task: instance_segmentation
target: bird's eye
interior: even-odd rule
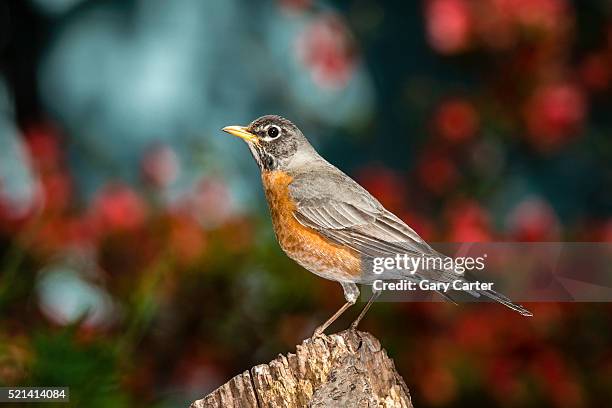
[[[267,135],[272,139],[277,138],[280,134],[280,129],[276,126],[270,126],[267,130]]]

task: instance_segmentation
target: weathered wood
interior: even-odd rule
[[[204,398],[193,402],[189,408],[264,407],[318,407],[392,407],[413,408],[407,386],[395,369],[393,361],[389,358],[377,339],[367,333],[348,330],[340,333],[308,339],[298,346],[295,354],[281,355],[269,363],[256,366],[235,377]]]

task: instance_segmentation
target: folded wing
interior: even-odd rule
[[[434,250],[418,236],[418,234],[385,208],[364,189],[342,172],[310,172],[307,177],[295,176],[290,186],[290,192],[297,207],[295,217],[302,225],[315,229],[327,238],[337,243],[347,246],[368,257],[383,257],[406,253],[410,255],[435,254]]]

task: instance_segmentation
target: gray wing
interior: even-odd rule
[[[383,257],[404,253],[416,255],[436,253],[433,249],[420,238],[418,234],[397,217],[385,209],[380,203],[358,184],[339,170],[330,165],[314,171],[310,170],[306,176],[297,173],[289,187],[291,195],[297,206],[295,217],[302,225],[315,229],[330,240],[349,247],[366,256],[373,257]]]

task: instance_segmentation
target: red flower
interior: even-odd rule
[[[59,139],[54,129],[49,125],[37,125],[28,129],[25,133],[25,138],[30,151],[30,155],[38,170],[42,172],[56,169],[62,160],[62,152]]]
[[[467,140],[474,136],[478,129],[479,123],[479,119],[478,114],[470,102],[459,99],[454,99],[445,102],[439,106],[434,118],[436,130],[443,138],[451,142],[462,142]]]
[[[87,219],[74,217],[55,217],[47,220],[41,224],[33,241],[33,246],[37,252],[52,255],[59,251],[69,249],[88,248],[95,244],[94,238],[95,238],[93,229]]]
[[[421,184],[434,194],[441,194],[447,191],[456,184],[459,176],[455,165],[448,156],[440,152],[431,152],[423,155],[417,168],[417,174]]]
[[[431,46],[437,51],[443,54],[454,54],[462,51],[466,49],[469,43],[471,34],[471,28],[473,24],[468,5],[464,0],[431,0],[426,4],[425,15],[428,40]]]
[[[72,181],[67,173],[63,171],[55,171],[42,176],[42,184],[44,195],[44,209],[49,212],[53,212],[58,213],[68,209],[71,203],[73,190]]]
[[[545,388],[554,404],[560,407],[577,407],[584,406],[584,401],[582,389],[576,381],[564,360],[557,350],[543,350],[535,359],[533,363],[533,369],[535,373],[539,374]]]
[[[492,236],[489,215],[477,202],[469,200],[450,203],[446,216],[449,221],[450,230],[449,239],[452,242],[486,242],[491,240]]]
[[[518,392],[520,389],[520,383],[517,377],[518,368],[518,363],[515,359],[503,356],[501,356],[491,361],[488,366],[488,382],[492,387],[494,392],[501,398],[509,396],[517,396]]]
[[[112,230],[130,230],[135,229],[143,225],[146,215],[146,205],[136,192],[124,185],[118,184],[106,186],[98,193],[93,205],[93,215],[95,223],[99,231]]]
[[[582,91],[574,85],[563,83],[544,86],[536,90],[536,91],[527,104],[524,112],[527,126],[533,143],[542,150],[550,150],[561,145],[580,130],[586,115],[586,102]]]

